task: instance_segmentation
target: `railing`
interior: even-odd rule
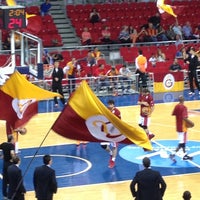
[[[110,96],[108,95],[116,96],[121,95],[139,93],[140,89],[142,86],[137,74],[132,74],[132,75],[128,77],[124,77],[120,75],[118,76],[111,76],[104,78],[106,79],[102,79],[99,77],[85,77],[70,79],[63,79],[62,84],[63,88],[63,92],[67,98],[80,84],[82,80],[86,80],[90,87],[97,96]],[[40,87],[45,88],[43,89],[51,90],[51,88],[52,80],[39,80],[37,81],[32,81],[32,82]],[[153,73],[148,73],[147,80],[147,86],[151,93],[152,91],[153,93],[153,87],[154,77]]]

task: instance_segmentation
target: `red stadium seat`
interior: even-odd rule
[[[81,57],[81,55],[80,50],[75,50],[71,51],[71,57],[73,58],[80,59]]]

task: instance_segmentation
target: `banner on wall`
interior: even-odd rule
[[[183,91],[184,89],[184,76],[183,72],[176,72],[172,73],[154,73],[154,92],[172,92]]]

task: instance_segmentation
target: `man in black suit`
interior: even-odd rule
[[[60,99],[63,105],[65,104],[65,101],[62,88],[62,80],[64,77],[63,69],[59,67],[59,64],[60,62],[56,60],[54,62],[54,68],[52,74],[52,91],[55,92],[60,92],[58,93],[62,95],[62,97]],[[54,101],[56,108],[58,105],[57,97],[54,97]]]
[[[20,158],[17,156],[16,155],[13,159],[13,164],[8,167],[8,179],[9,183],[8,192],[8,199],[15,200],[25,200],[24,195],[26,192],[26,190],[23,183],[23,179],[22,175],[21,170],[19,167],[20,163]]]
[[[55,170],[54,170],[50,167],[52,163],[52,159],[50,155],[45,155],[43,158],[43,163],[45,164],[39,167],[36,167],[33,178],[34,189],[36,194],[36,198],[39,200],[53,200],[53,193],[56,193],[57,191],[57,183],[55,175]]]
[[[15,154],[14,137],[11,135],[8,136],[8,141],[6,142],[2,142],[4,143],[0,144],[0,149],[2,150],[3,154],[3,166],[2,170],[3,169],[2,173],[3,173],[2,190],[3,196],[5,200],[7,197],[7,192],[8,186],[7,188],[8,182],[8,175],[7,171],[8,167],[12,164],[12,158],[13,158]]]
[[[157,171],[150,169],[150,159],[147,157],[146,156],[143,160],[143,162],[144,170],[137,172],[135,176],[130,185],[130,189],[133,197],[135,197],[135,200],[150,200],[148,199],[155,200],[162,200],[162,198],[166,189],[166,184],[164,180],[158,171]],[[137,186],[137,192],[136,189],[136,184]]]

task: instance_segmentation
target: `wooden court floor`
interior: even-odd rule
[[[128,200],[133,199],[129,189],[130,180],[127,181],[101,184],[82,186],[59,188],[57,193],[54,197],[54,200],[80,200],[84,199],[93,200]],[[19,147],[22,148],[38,147],[50,129],[53,123],[59,114],[58,112],[54,113],[47,113],[39,114],[32,118],[27,125],[28,133],[24,136],[20,136],[19,141]],[[177,139],[175,128],[175,120],[171,113],[176,103],[167,103],[163,104],[156,104],[155,109],[151,117],[150,130],[156,135],[155,139]],[[196,174],[179,175],[164,177],[167,184],[167,189],[163,200],[173,200],[182,199],[182,194],[184,190],[190,190],[192,194],[192,199],[199,199],[200,195],[199,185],[200,173],[194,173]],[[137,126],[139,114],[139,106],[131,106],[127,107],[119,107],[122,114],[122,119],[131,125]],[[195,127],[189,130],[188,139],[193,140],[200,141],[200,114],[197,112],[192,112],[189,117],[195,124]],[[50,146],[54,145],[75,143],[76,141],[69,140],[58,135],[52,131],[50,131],[42,146]],[[199,101],[184,102],[189,110],[199,109],[200,105]],[[5,127],[5,123],[1,121],[0,124],[1,135],[0,139],[0,143],[6,140]],[[35,200],[34,192],[27,192],[26,196],[26,200]]]

